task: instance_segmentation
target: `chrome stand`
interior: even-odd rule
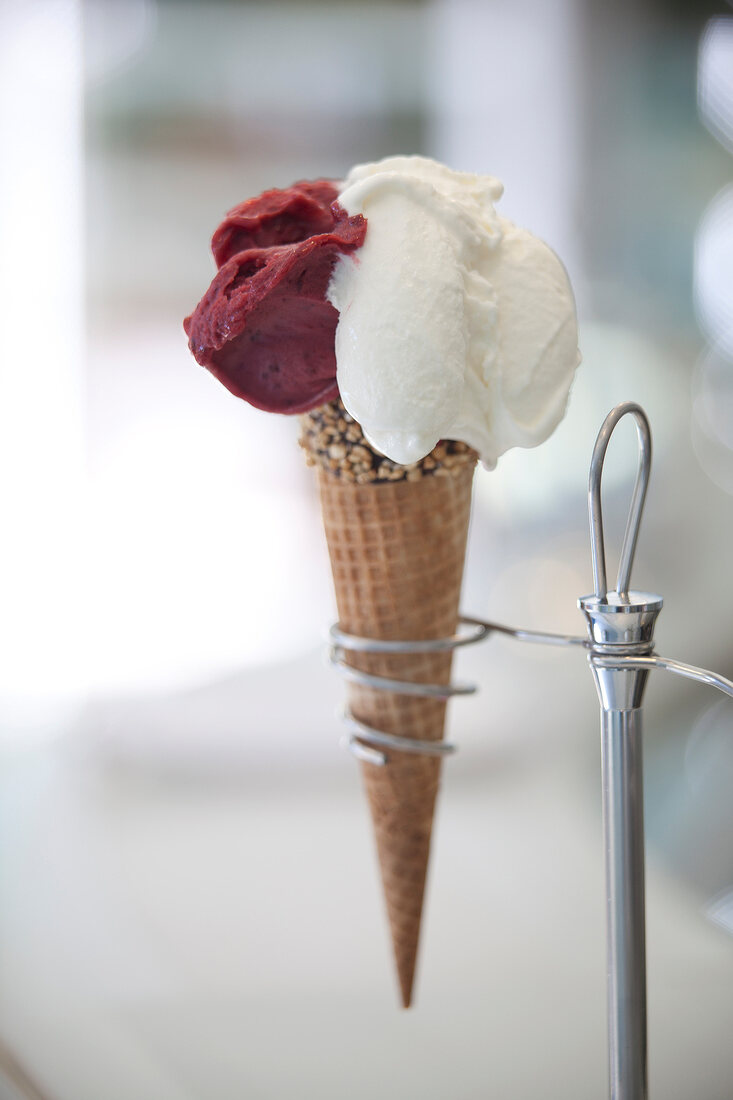
[[[629,591],[630,574],[650,472],[651,438],[647,420],[641,408],[630,404],[616,408],[606,420],[597,439],[590,467],[589,506],[595,594],[578,601],[587,619],[589,638],[589,659],[601,706],[603,822],[604,826],[607,923],[608,1027],[610,1096],[615,1100],[647,1100],[647,1055],[642,711],[641,705],[649,671],[617,665],[608,668],[603,660],[651,655],[653,647],[653,630],[663,602],[660,596]],[[605,453],[614,427],[627,412],[635,416],[640,447],[640,460],[620,561],[616,592],[607,592],[601,501],[601,477]]]
[[[651,465],[651,434],[645,413],[636,403],[623,403],[612,410],[601,427],[592,455],[589,483],[589,507],[594,593],[578,600],[587,622],[588,638],[520,630],[474,618],[461,617],[460,623],[469,630],[435,641],[381,641],[350,636],[335,625],[331,630],[331,662],[344,677],[375,689],[445,698],[476,690],[470,685],[415,684],[369,676],[347,664],[347,652],[420,652],[446,650],[480,641],[492,633],[505,633],[520,641],[585,648],[601,705],[602,779],[607,905],[609,1087],[611,1100],[647,1100],[647,1055],[642,724],[642,702],[649,671],[659,668],[710,685],[733,697],[733,682],[717,674],[654,654],[654,626],[664,601],[660,595],[628,590]],[[601,479],[606,450],[614,428],[626,414],[635,417],[639,447],[639,464],[620,559],[616,591],[607,591],[601,500]],[[356,721],[347,711],[348,747],[359,758],[388,767],[390,752],[452,752],[452,745],[421,742],[384,733]]]

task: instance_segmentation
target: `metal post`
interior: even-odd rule
[[[602,771],[607,913],[608,1016],[610,1093],[612,1100],[647,1100],[647,1058],[643,794],[642,730],[641,709],[625,711],[604,711],[602,717]]]
[[[651,435],[646,415],[638,405],[628,403],[617,406],[604,421],[594,447],[589,476],[589,514],[595,593],[578,601],[587,621],[589,657],[602,710],[602,782],[606,881],[609,1080],[611,1100],[647,1100],[647,1054],[642,733],[641,704],[649,670],[627,665],[626,660],[652,657],[654,626],[664,601],[655,594],[630,590],[630,576],[650,473]],[[631,414],[636,422],[640,460],[621,552],[616,590],[608,592],[601,500],[602,469],[609,440],[619,420]]]

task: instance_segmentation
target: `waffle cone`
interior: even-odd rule
[[[456,629],[469,519],[474,459],[438,476],[423,476],[415,480],[361,484],[345,482],[323,467],[318,472],[323,518],[331,561],[340,625],[348,633],[385,640],[420,640],[450,636]],[[411,1003],[435,802],[440,778],[440,758],[387,750],[388,765],[361,764],[370,807],[403,1006]],[[443,737],[446,701],[400,694],[349,684],[349,705],[355,719],[401,737],[438,741]],[[348,654],[349,663],[369,673],[397,679],[446,684],[450,679],[452,652],[433,654]]]

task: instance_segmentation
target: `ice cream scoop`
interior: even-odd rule
[[[374,447],[403,465],[423,458],[441,438],[462,440],[478,451],[485,465],[493,468],[499,455],[515,445],[530,447],[545,441],[562,418],[579,356],[574,298],[565,269],[553,251],[538,238],[497,215],[494,205],[504,190],[495,178],[456,172],[423,157],[394,157],[353,168],[339,191],[339,202],[350,215],[363,215],[369,225],[362,248],[339,258],[327,294],[340,313],[336,334],[337,381],[341,398]]]
[[[299,183],[284,191],[273,190],[232,209],[213,236],[212,249],[219,271],[193,314],[183,321],[193,355],[235,395],[266,411],[297,414],[337,397],[334,334],[339,314],[325,296],[337,257],[360,246],[367,228],[362,216],[349,217],[337,202],[337,188],[328,180]]]

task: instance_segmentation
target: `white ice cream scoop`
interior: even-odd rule
[[[476,449],[485,465],[493,468],[499,456],[513,446],[534,446],[546,440],[562,418],[579,356],[574,298],[565,269],[553,251],[535,236],[498,216],[494,206],[504,188],[494,177],[459,173],[423,157],[395,157],[353,168],[342,186],[338,200],[350,215],[364,214],[368,225],[365,243],[354,255],[339,258],[327,295],[340,314],[336,335],[337,379],[342,400],[376,450],[405,465],[424,457],[440,439],[460,439]]]

